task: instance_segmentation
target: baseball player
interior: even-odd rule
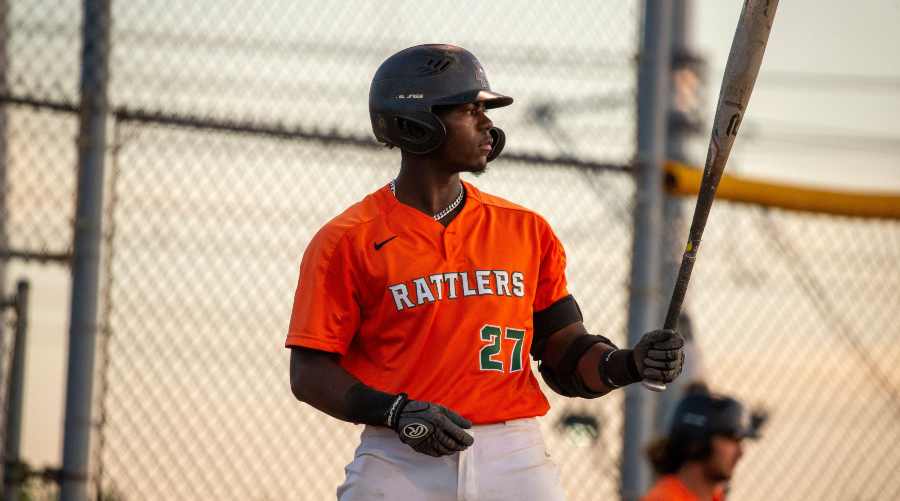
[[[652,444],[648,450],[648,456],[656,472],[660,476],[642,501],[721,501],[725,499],[725,488],[743,454],[743,439],[759,437],[759,430],[766,417],[762,414],[748,415],[743,406],[733,398],[711,395],[703,390],[684,397],[675,409],[668,435]]]
[[[646,378],[670,383],[681,371],[683,339],[673,331],[651,331],[632,349],[619,349],[607,338],[587,332],[577,303],[566,288],[564,248],[544,219],[528,209],[483,192],[460,178],[460,172],[482,173],[503,148],[505,135],[487,116],[487,110],[512,104],[513,98],[491,91],[482,66],[470,52],[452,45],[419,45],[390,56],[378,69],[371,84],[369,107],[375,138],[401,152],[399,175],[327,223],[311,241],[303,256],[286,345],[291,349],[290,377],[293,393],[300,400],[336,418],[365,425],[358,449],[336,494],[340,500],[563,500],[558,472],[546,452],[536,418],[547,413],[549,405],[532,370],[529,356],[539,362],[538,373],[553,391],[571,397],[594,398]]]

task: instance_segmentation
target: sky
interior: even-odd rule
[[[900,74],[900,59],[896,55],[900,40],[896,28],[900,23],[900,4],[891,1],[827,2],[808,0],[780,1],[759,77],[726,171],[827,188],[900,192]],[[742,2],[704,0],[694,2],[694,43],[698,53],[707,60],[709,89],[707,118],[714,115],[715,100]],[[697,140],[692,152],[701,163],[709,135]]]
[[[895,56],[900,45],[900,4],[892,1],[826,2],[807,0],[788,0],[780,4],[761,73],[727,171],[775,180],[840,190],[886,191],[900,194],[900,57]],[[32,319],[27,374],[25,427],[22,448],[25,458],[36,465],[57,464],[60,458],[65,359],[65,334],[67,330],[68,295],[42,293],[67,287],[66,269],[56,266],[14,266],[9,270],[9,280],[26,273],[34,282],[32,304],[45,313]],[[706,116],[711,121],[715,99],[741,5],[739,1],[705,0],[695,2],[693,42],[698,54],[707,59],[709,92]],[[690,146],[697,163],[702,163],[709,135],[705,134]]]

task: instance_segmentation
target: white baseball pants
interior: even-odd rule
[[[400,500],[407,501],[495,501],[504,500],[529,501],[565,501],[557,467],[550,459],[536,417],[488,425],[478,425],[467,431],[474,437],[474,444],[465,451],[448,456],[436,458],[417,452],[402,442],[394,431],[385,428],[366,426],[352,462],[345,469],[347,478],[337,490],[338,501]]]

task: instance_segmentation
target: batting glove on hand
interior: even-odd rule
[[[401,440],[418,452],[435,457],[445,456],[464,450],[474,443],[474,438],[462,429],[472,427],[471,422],[452,411],[440,405],[423,401],[409,400],[405,394],[401,393],[395,401],[388,419],[388,426],[395,430],[399,435]]]
[[[668,383],[674,380],[682,371],[684,360],[684,354],[683,350],[684,340],[682,336],[674,330],[663,329],[649,332],[645,334],[633,349],[633,356],[638,372],[643,379]]]

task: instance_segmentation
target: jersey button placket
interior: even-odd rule
[[[442,235],[442,239],[444,259],[448,261],[452,258],[451,257],[455,252],[455,232],[445,230]]]

